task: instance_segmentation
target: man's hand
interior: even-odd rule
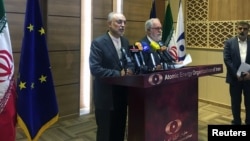
[[[243,81],[243,77],[239,76],[237,76],[238,81]]]
[[[133,71],[130,69],[125,69],[127,70],[122,69],[120,73],[122,77],[123,76],[128,75],[133,75]]]
[[[248,72],[243,72],[242,74],[243,80],[250,80],[250,73]]]
[[[125,76],[126,75],[133,75],[133,71],[131,69],[127,69],[126,72]]]
[[[167,50],[167,47],[165,46],[163,46],[159,48],[161,49],[159,50],[163,51]]]
[[[120,73],[121,76],[125,76],[125,70],[123,68]]]
[[[156,68],[156,70],[162,70],[163,69],[162,65],[157,65]]]

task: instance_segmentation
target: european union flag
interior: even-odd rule
[[[26,13],[25,17],[24,30],[24,35],[23,39],[20,59],[18,79],[17,82],[17,89],[18,97],[17,101],[18,123],[25,133],[29,141],[36,141],[40,137],[43,132],[58,120],[59,115],[58,111],[58,107],[54,87],[49,58],[48,53],[47,45],[45,35],[45,30],[42,23],[42,19],[38,0],[27,0]]]

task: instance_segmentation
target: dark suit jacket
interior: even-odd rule
[[[226,78],[226,82],[229,83],[237,82],[237,71],[241,63],[240,52],[238,42],[238,36],[231,38],[226,41],[225,40],[225,44],[223,54],[224,58],[224,62],[226,66],[227,71]],[[248,37],[247,42],[247,48],[246,63],[250,64],[250,40]]]
[[[89,59],[90,71],[93,76],[93,97],[96,110],[97,109],[113,109],[122,107],[127,105],[127,90],[125,87],[119,86],[113,86],[109,85],[104,82],[103,82],[102,78],[107,77],[111,77],[120,76],[120,72],[123,68],[121,64],[114,45],[108,33],[105,34],[93,40],[91,46]],[[121,37],[121,44],[126,50],[129,55],[128,47],[129,49],[129,43],[127,39],[123,37]]]
[[[151,49],[149,52],[145,52],[145,51],[143,52],[144,56],[144,58],[146,66],[148,66],[148,67],[150,70],[154,67],[152,61],[151,57],[150,56],[150,52],[154,53],[153,54],[156,65],[160,65],[161,63],[160,59],[157,52],[156,52]],[[145,38],[144,36],[141,40],[141,43],[144,42],[148,44],[148,46],[150,46],[150,42],[147,37],[146,35]]]

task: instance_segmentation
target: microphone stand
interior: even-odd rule
[[[175,68],[174,64],[172,60],[172,59],[169,58],[165,53],[166,52],[160,51],[158,50],[157,52],[159,55],[161,59],[161,61],[163,64],[164,70],[173,69]]]

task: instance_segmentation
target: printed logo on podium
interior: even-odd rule
[[[162,83],[163,81],[163,76],[160,74],[153,74],[149,76],[148,81],[151,85],[158,85]]]

